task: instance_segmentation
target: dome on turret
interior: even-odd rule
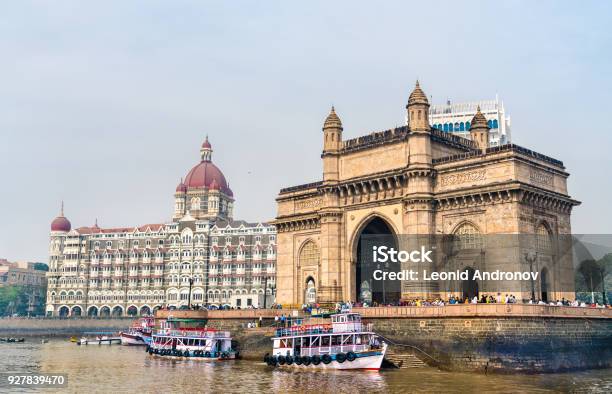
[[[64,232],[69,232],[71,229],[71,224],[69,220],[64,216],[63,207],[63,203],[62,201],[61,212],[60,210],[60,215],[53,220],[51,224],[51,231]]]
[[[419,81],[417,79],[414,90],[412,92],[409,97],[408,104],[409,106],[415,104],[422,104],[429,105],[429,103],[427,97],[423,91],[420,87]]]
[[[185,192],[192,188],[201,189],[216,189],[228,195],[232,195],[223,172],[212,162],[212,147],[207,136],[201,148],[201,161],[188,172],[183,183]],[[180,183],[177,187],[177,192],[179,191]]]
[[[472,120],[470,126],[470,130],[479,129],[490,129],[487,120],[481,111],[480,106],[477,106],[477,111]]]
[[[182,178],[180,182],[177,186],[176,189],[177,194],[178,193],[185,193],[187,190],[187,188],[185,184],[184,185]]]
[[[342,124],[340,119],[338,115],[336,114],[334,106],[332,106],[329,114],[325,120],[324,124],[323,129],[333,128],[337,128],[342,129]]]

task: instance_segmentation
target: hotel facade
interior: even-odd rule
[[[275,284],[276,258],[276,228],[266,223],[251,223],[233,219],[234,196],[223,173],[212,161],[212,147],[207,137],[200,150],[201,159],[178,184],[174,195],[175,201],[172,221],[126,228],[102,228],[97,225],[73,229],[62,208],[60,215],[52,221],[50,231],[48,286],[46,310],[47,316],[102,316],[145,315],[162,306],[180,307],[209,305],[242,308],[271,306]]]

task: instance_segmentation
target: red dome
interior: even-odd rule
[[[186,192],[187,190],[187,188],[185,184],[184,184],[181,179],[181,182],[177,185],[176,190],[176,192]]]
[[[202,143],[202,148],[212,149],[210,148],[212,148],[210,143],[208,139],[208,137],[206,137],[206,138],[203,144]]]
[[[58,216],[52,221],[51,226],[51,231],[68,232],[71,230],[71,224],[69,220],[63,216]]]
[[[226,193],[229,191],[225,177],[218,167],[209,161],[202,161],[190,170],[185,179],[184,185],[185,184],[187,188],[211,188],[214,180],[216,184],[215,187]]]

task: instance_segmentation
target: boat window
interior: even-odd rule
[[[325,336],[321,337],[321,345],[322,347],[331,345],[330,344],[330,336]]]
[[[332,340],[331,342],[332,346],[336,346],[340,345],[340,336],[331,336]]]

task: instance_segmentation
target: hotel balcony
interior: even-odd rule
[[[102,273],[102,277],[109,277],[111,276],[111,272],[109,271],[103,271]]]
[[[138,258],[136,257],[130,257],[129,262],[130,264],[134,264],[134,265],[138,264]]]
[[[154,259],[155,263],[163,263],[164,259],[164,258],[160,256],[156,256]]]
[[[142,263],[147,264],[151,263],[151,257],[143,257],[142,259]]]

